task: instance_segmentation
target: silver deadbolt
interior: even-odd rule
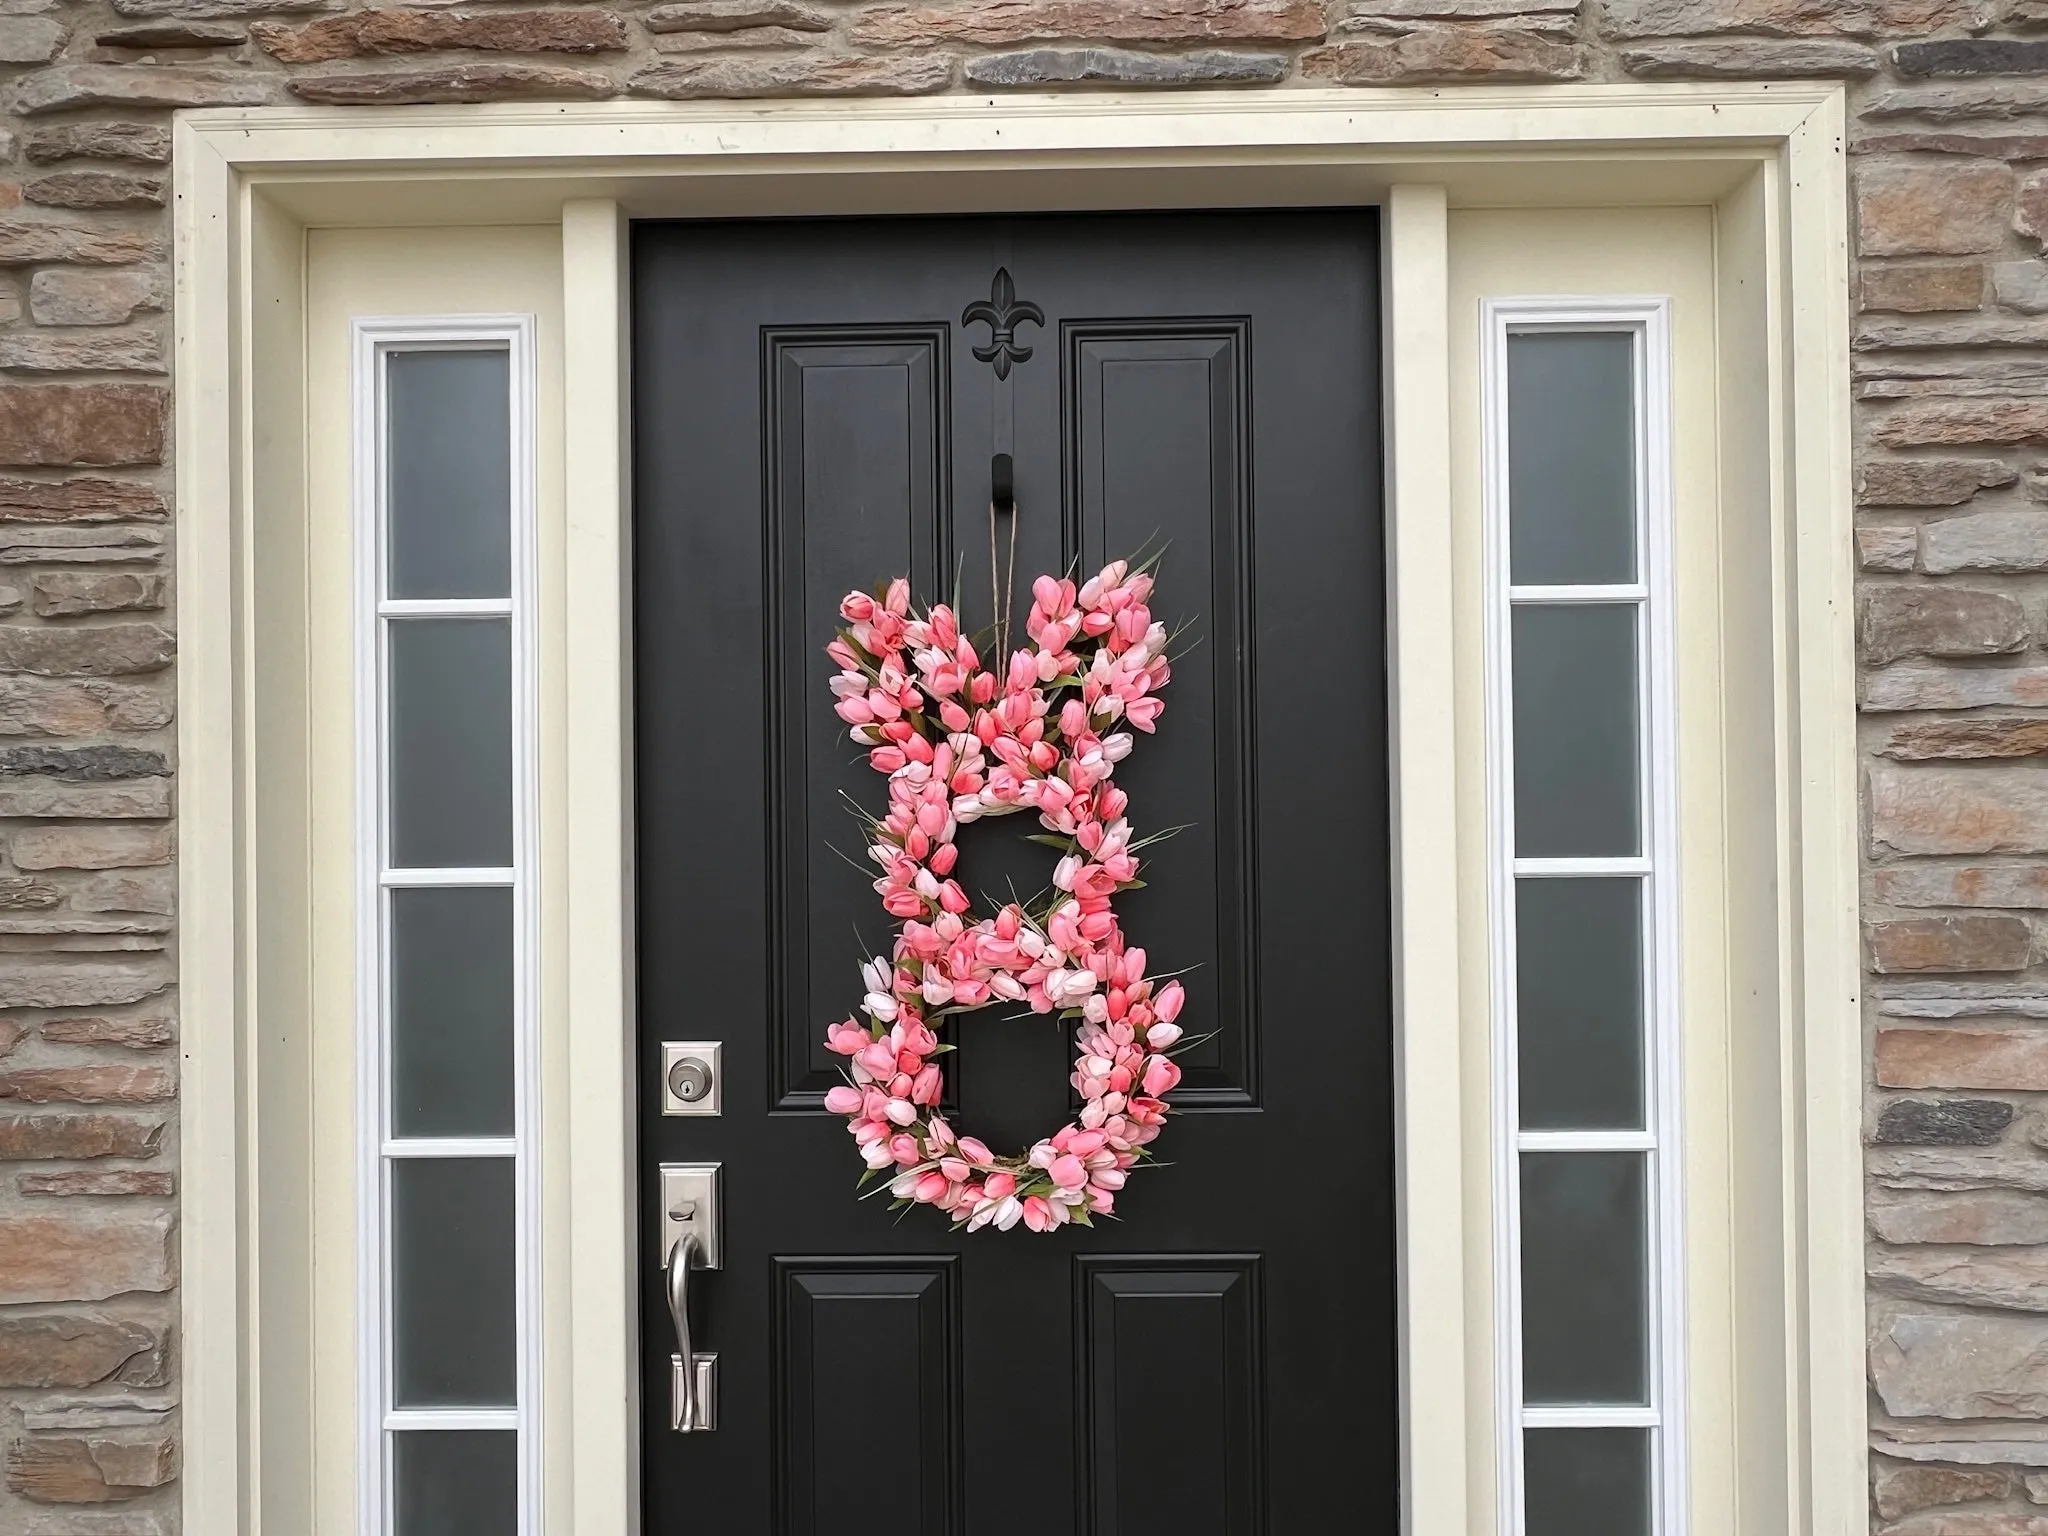
[[[670,1068],[668,1079],[669,1088],[678,1100],[686,1104],[693,1103],[703,1098],[709,1091],[712,1080],[710,1066],[700,1058],[692,1056],[679,1059]]]
[[[718,1116],[721,1112],[721,1047],[719,1042],[665,1042],[662,1047],[662,1113],[666,1116]]]

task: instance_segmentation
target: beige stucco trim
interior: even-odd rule
[[[549,1529],[605,1536],[637,1528],[629,1025],[631,1006],[622,259],[623,216],[1383,201],[1389,220],[1390,487],[1401,1095],[1405,1527],[1420,1536],[1476,1532],[1490,1471],[1467,1463],[1485,1440],[1469,1346],[1484,1299],[1470,1239],[1486,1180],[1458,1156],[1474,1069],[1448,1020],[1484,1003],[1444,981],[1459,972],[1462,915],[1442,839],[1455,839],[1447,636],[1455,599],[1448,531],[1448,325],[1439,294],[1449,207],[1716,204],[1726,277],[1760,319],[1755,356],[1771,405],[1741,424],[1780,539],[1761,588],[1776,646],[1758,673],[1777,759],[1765,839],[1783,897],[1766,933],[1780,1057],[1762,1076],[1786,1152],[1752,1174],[1780,1203],[1785,1266],[1752,1284],[1779,1368],[1748,1386],[1783,1427],[1777,1471],[1745,1471],[1740,1530],[1847,1534],[1864,1523],[1857,1114],[1860,1100],[1849,583],[1845,192],[1837,89],[1688,85],[864,102],[205,112],[180,118],[176,148],[182,979],[185,995],[185,1515],[188,1530],[302,1530],[317,1378],[303,1351],[309,1286],[283,1250],[305,1242],[307,1154],[286,1123],[310,1090],[304,658],[274,639],[305,634],[303,228],[339,224],[540,222],[560,229],[566,311],[567,538],[562,583],[568,662],[566,937],[573,1050],[568,1059],[571,1412],[551,1416]]]

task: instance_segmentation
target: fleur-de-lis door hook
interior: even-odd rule
[[[1044,326],[1044,312],[1034,302],[1017,300],[1011,275],[1005,268],[999,268],[992,282],[990,300],[971,303],[962,313],[963,326],[982,321],[990,327],[991,339],[989,345],[973,347],[975,359],[992,364],[997,379],[1006,379],[1013,365],[1030,360],[1032,349],[1017,342],[1016,328],[1025,321]]]

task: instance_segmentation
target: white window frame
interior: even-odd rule
[[[536,324],[532,315],[359,317],[352,322],[353,474],[358,861],[357,956],[358,1327],[360,1387],[359,1526],[364,1536],[388,1536],[394,1529],[393,1430],[514,1430],[518,1436],[519,1532],[533,1536],[541,1526],[541,1200],[539,1011],[538,731],[536,725]],[[513,894],[513,1136],[397,1138],[389,1134],[386,1042],[389,1026],[389,890],[462,886],[509,887]],[[514,1161],[515,1403],[512,1408],[395,1408],[391,1406],[391,1162],[422,1156],[469,1159],[505,1157]],[[388,621],[410,617],[507,618],[511,674],[513,864],[504,868],[391,868],[389,859],[388,730]],[[511,530],[507,598],[396,599],[384,597],[388,549],[388,357],[401,351],[502,350],[508,359]]]
[[[1684,1213],[1676,683],[1672,549],[1674,516],[1670,299],[1662,297],[1516,296],[1482,300],[1483,526],[1489,897],[1487,919],[1491,975],[1493,1206],[1499,1515],[1500,1536],[1525,1536],[1524,1430],[1537,1428],[1645,1428],[1651,1430],[1652,1536],[1682,1536],[1687,1527]],[[1639,1131],[1524,1131],[1519,1127],[1517,913],[1518,879],[1599,875],[1642,877],[1645,1127]],[[1519,857],[1515,855],[1511,610],[1518,605],[1624,604],[1636,608],[1638,756],[1645,852],[1635,857]],[[1645,1153],[1648,1365],[1647,1405],[1527,1405],[1523,1399],[1520,1157],[1530,1151]],[[1620,333],[1632,337],[1637,578],[1633,583],[1573,586],[1513,584],[1509,566],[1508,343],[1510,336],[1547,333]]]

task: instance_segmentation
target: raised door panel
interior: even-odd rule
[[[1079,1527],[1086,1536],[1250,1536],[1264,1529],[1261,1487],[1263,1396],[1260,1261],[1253,1255],[1091,1256],[1076,1257],[1076,1401]]]
[[[1180,1059],[1185,1077],[1173,1100],[1183,1110],[1259,1103],[1258,932],[1253,826],[1253,673],[1250,319],[1220,318],[1065,323],[1062,327],[1070,543],[1084,572],[1132,552],[1160,552],[1169,596],[1159,611],[1166,623],[1187,614],[1186,628],[1174,638],[1174,674],[1158,733],[1118,769],[1118,780],[1142,809],[1145,835],[1172,834],[1151,852],[1147,888],[1120,896],[1118,912],[1131,932],[1157,936],[1153,969],[1198,972],[1183,1025],[1196,1042]]]
[[[776,1360],[773,1370],[777,1536],[960,1536],[962,1529],[960,1290],[958,1260],[935,1256],[927,1258],[784,1258],[775,1260]]]
[[[769,676],[780,681],[768,700],[767,736],[775,783],[769,802],[768,994],[774,1101],[777,1109],[815,1109],[840,1074],[823,1044],[822,1021],[846,1011],[851,958],[884,943],[888,925],[870,891],[864,844],[850,806],[873,802],[874,776],[829,710],[818,706],[838,600],[847,590],[868,588],[880,573],[909,572],[915,591],[930,592],[948,565],[943,499],[949,434],[947,329],[913,328],[768,329],[763,335],[764,406]]]

